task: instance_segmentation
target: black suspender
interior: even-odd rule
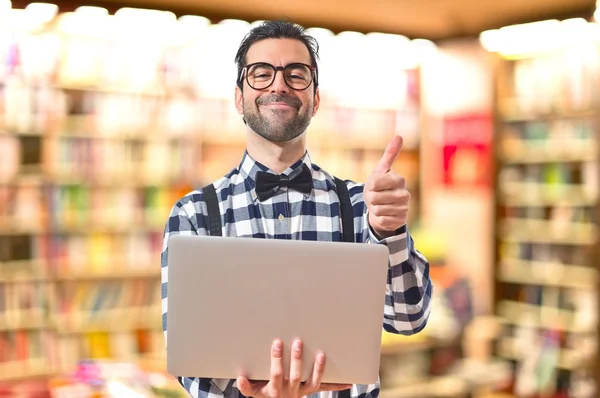
[[[337,193],[340,200],[340,208],[342,223],[343,241],[352,243],[354,241],[354,222],[353,211],[351,203],[348,189],[346,183],[342,180],[334,176],[337,188]]]
[[[354,242],[354,222],[353,211],[346,183],[341,179],[334,177],[340,202],[340,208],[342,224],[343,241],[348,242]],[[207,184],[203,189],[208,212],[208,228],[211,236],[222,236],[222,226],[218,200],[215,189],[213,184]]]
[[[203,189],[208,212],[208,222],[209,232],[211,236],[222,236],[222,226],[218,200],[215,189],[213,184],[207,184]]]
[[[340,398],[350,398],[351,389],[347,389],[345,390],[339,391],[337,397]]]

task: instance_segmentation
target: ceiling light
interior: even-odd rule
[[[44,23],[50,22],[58,13],[58,6],[54,4],[48,3],[29,3],[25,8],[29,16],[30,15],[37,21]]]
[[[188,24],[191,26],[207,26],[211,24],[211,22],[208,18],[200,16],[194,15],[183,15],[178,18],[179,22],[187,25]]]
[[[11,10],[12,6],[11,0],[0,0],[0,13],[3,13],[8,11]]]
[[[81,6],[77,8],[76,7],[75,11],[78,15],[82,15],[94,17],[103,17],[108,15],[108,10],[105,8],[93,6]]]

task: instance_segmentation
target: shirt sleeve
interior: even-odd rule
[[[165,226],[163,244],[161,255],[161,290],[162,312],[162,326],[165,342],[167,341],[167,319],[168,315],[167,311],[168,297],[168,241],[171,236],[178,235],[206,235],[207,231],[204,225],[198,226],[195,218],[191,218],[189,214],[196,214],[195,206],[200,206],[187,199],[182,199],[172,209]],[[194,398],[215,398],[229,396],[234,386],[235,380],[201,378],[193,378],[177,376],[177,379],[190,396]],[[200,217],[201,220],[203,225],[203,217]]]
[[[385,245],[389,250],[389,265],[387,281],[383,325],[386,331],[394,334],[411,335],[420,332],[427,324],[431,309],[431,299],[433,287],[429,272],[430,268],[428,260],[415,249],[414,242],[406,226],[399,229],[396,234],[384,239],[379,239],[369,225],[367,207],[364,203],[362,185],[351,186],[351,193],[355,217],[355,225],[360,224],[362,242]]]

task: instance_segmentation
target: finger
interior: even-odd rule
[[[258,383],[254,384],[250,382],[247,378],[243,377],[238,377],[236,381],[237,388],[241,394],[248,397],[251,396],[256,396],[262,387],[264,387],[266,383]]]
[[[352,384],[340,384],[322,383],[319,388],[319,391],[341,391],[346,390],[352,388]]]
[[[405,187],[405,178],[395,173],[388,173],[386,174],[378,174],[370,179],[369,189],[373,191],[381,191]]]
[[[271,357],[270,380],[269,385],[272,391],[276,396],[280,394],[283,384],[283,344],[281,340],[277,339],[273,343],[271,351]]]
[[[370,213],[377,217],[400,217],[404,215],[408,210],[408,206],[402,205],[374,205],[369,208]]]
[[[396,190],[378,191],[370,191],[367,198],[369,205],[388,205],[407,204],[410,199],[410,191],[403,189],[394,189]]]
[[[311,374],[308,381],[301,387],[300,391],[303,396],[308,395],[315,392],[319,390],[325,366],[326,361],[326,357],[324,353],[321,352],[317,354]]]
[[[376,165],[374,171],[374,172],[379,173],[385,173],[390,170],[393,164],[400,152],[402,148],[403,143],[403,139],[400,135],[395,135],[387,146],[382,157]]]
[[[292,346],[290,369],[289,382],[290,391],[297,392],[301,382],[302,372],[302,343],[300,340],[296,340]]]

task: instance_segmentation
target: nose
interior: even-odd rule
[[[284,75],[284,71],[282,70],[277,70],[275,74],[275,77],[273,83],[270,88],[271,88],[271,92],[276,93],[288,93],[289,89],[285,81]]]

